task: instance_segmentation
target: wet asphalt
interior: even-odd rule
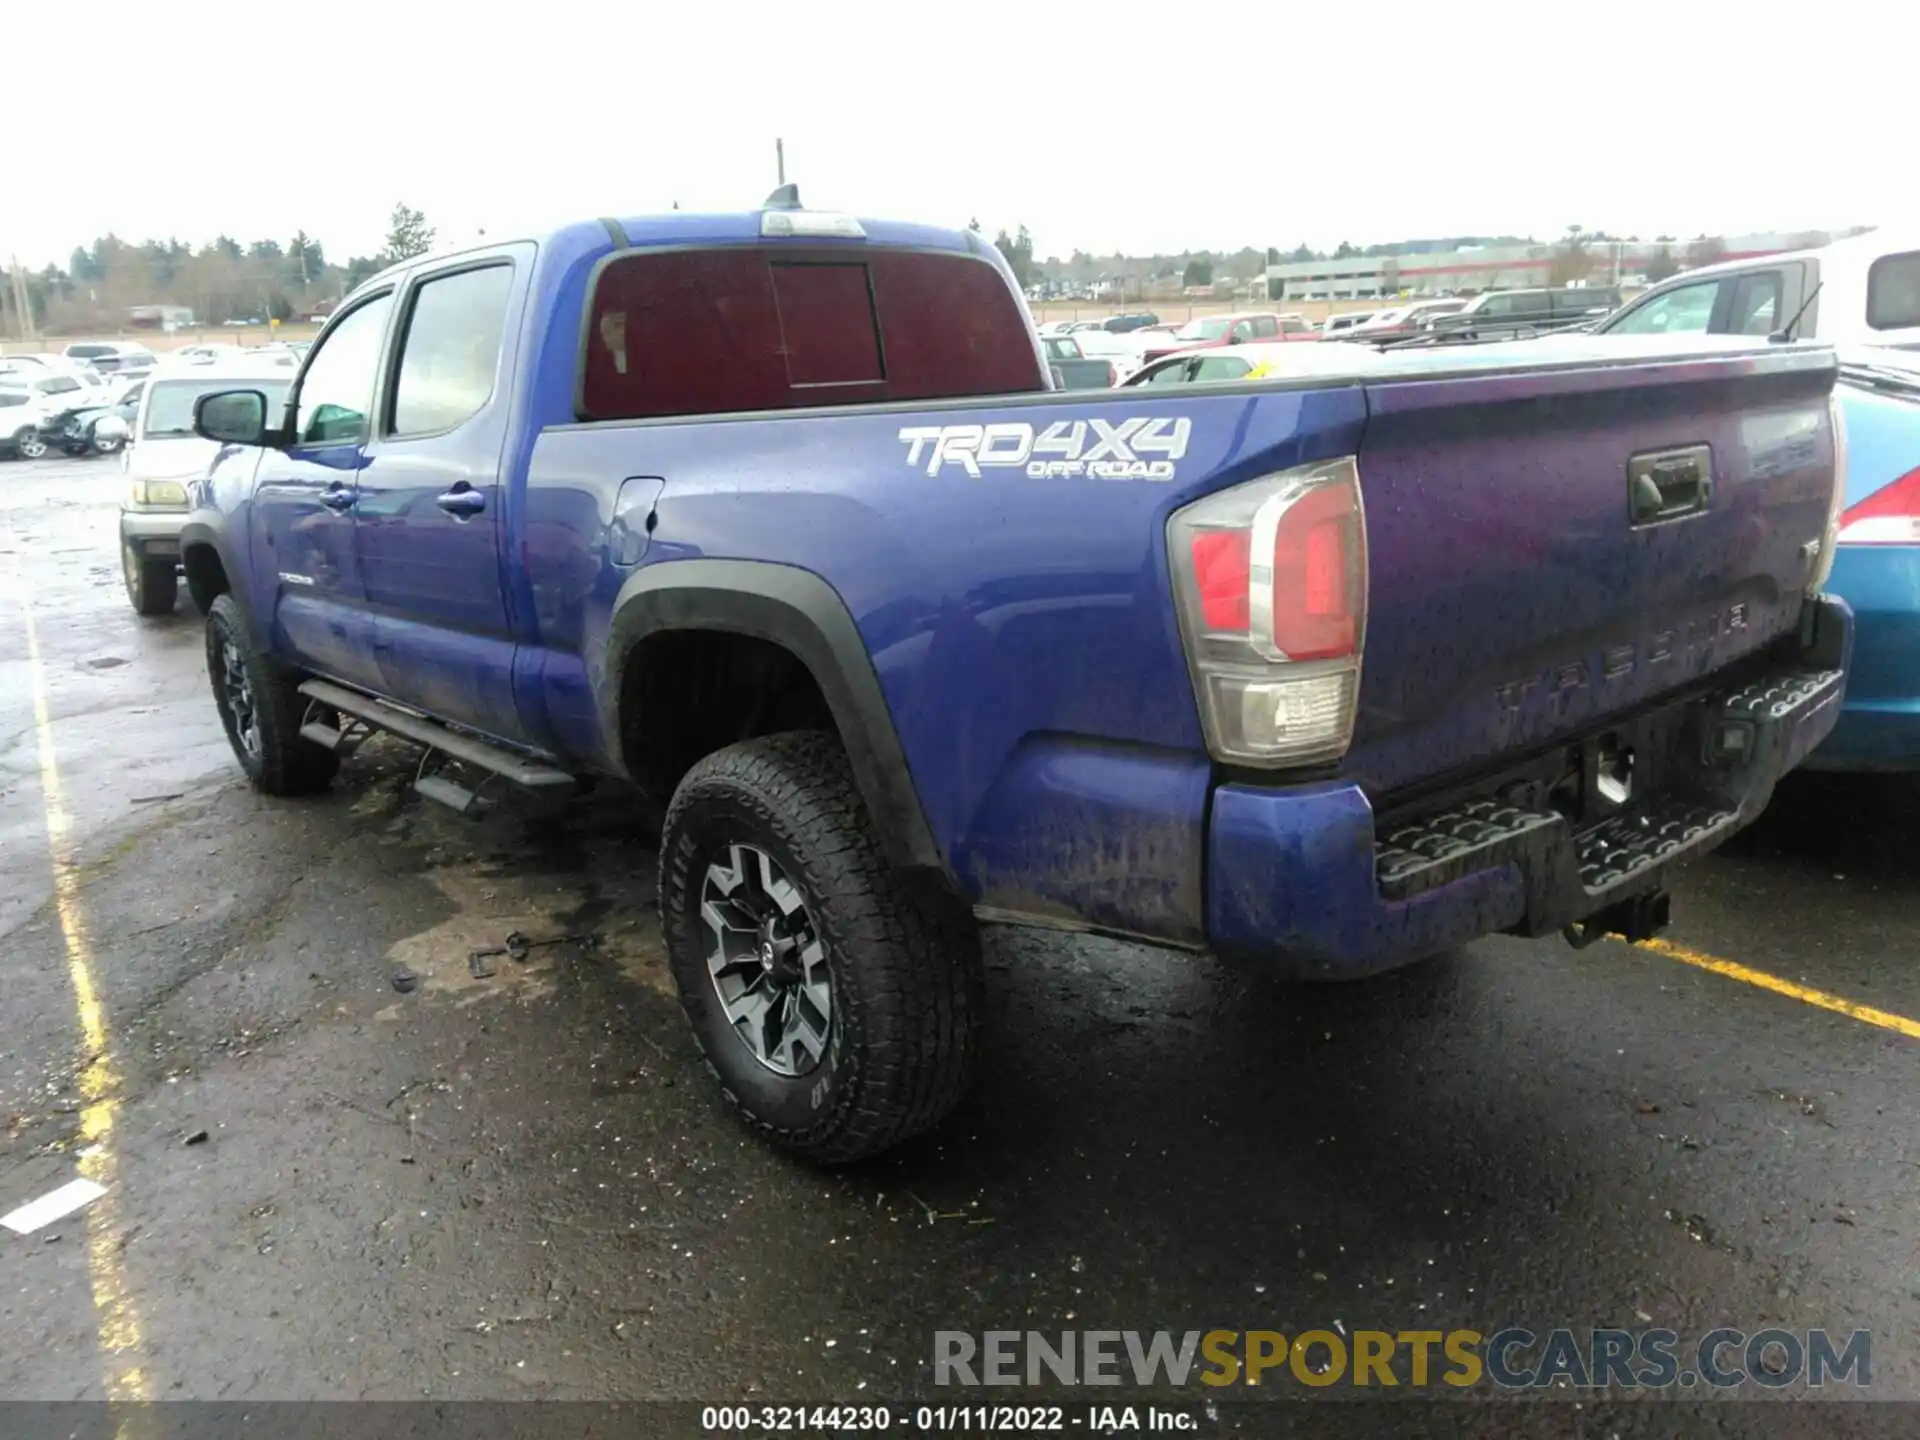
[[[1494,938],[1402,973],[1348,987],[1292,988],[1207,959],[1037,932],[987,932],[991,1057],[978,1091],[939,1134],[852,1172],[810,1171],[745,1136],[722,1110],[683,1026],[662,961],[652,900],[654,815],[617,788],[550,810],[511,803],[476,823],[409,794],[410,752],[377,741],[317,801],[267,801],[242,784],[208,699],[198,615],[142,622],[125,603],[115,554],[116,465],[63,459],[0,466],[0,1212],[84,1174],[109,1182],[95,1205],[28,1237],[0,1232],[0,1399],[938,1400],[930,1367],[935,1330],[1672,1327],[1871,1329],[1875,1396],[1920,1400],[1919,1040],[1642,949]],[[1761,825],[1677,886],[1672,943],[1898,1015],[1920,1018],[1920,788],[1797,776]],[[1506,1406],[1476,1416],[1474,1433],[1736,1432],[1764,1407],[1687,1397],[1673,1405]],[[589,937],[473,967],[468,955],[515,932]],[[1258,1427],[1306,1413],[1296,1386],[1216,1423]],[[1839,1433],[1832,1405],[1807,1433]]]

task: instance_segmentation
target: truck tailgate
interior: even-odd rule
[[[1836,372],[1830,351],[1776,347],[1680,358],[1583,355],[1546,369],[1551,351],[1531,351],[1526,371],[1505,374],[1480,356],[1452,374],[1417,369],[1367,383],[1369,419],[1359,459],[1369,545],[1370,597],[1354,744],[1342,766],[1376,801],[1445,784],[1494,758],[1540,749],[1699,679],[1793,628],[1828,519],[1836,456],[1827,403]]]

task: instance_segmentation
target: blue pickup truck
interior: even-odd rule
[[[754,212],[587,221],[535,239],[408,261],[365,283],[326,324],[282,407],[245,388],[201,398],[195,427],[223,445],[182,532],[183,571],[206,619],[212,693],[238,759],[257,788],[280,796],[324,787],[358,739],[380,730],[424,746],[420,791],[466,809],[485,785],[562,793],[590,773],[624,778],[667,804],[657,883],[669,962],[697,1039],[738,1112],[777,1143],[822,1162],[869,1155],[935,1124],[962,1095],[979,1053],[981,919],[1099,932],[1228,955],[1292,977],[1353,978],[1493,934],[1647,937],[1665,921],[1667,873],[1751,820],[1838,714],[1850,639],[1846,607],[1822,597],[1837,508],[1831,351],[1739,341],[1540,355],[1492,348],[1394,357],[1355,376],[1058,392],[1006,264],[975,234],[805,210],[789,190]]]

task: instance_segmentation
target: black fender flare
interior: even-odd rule
[[[250,602],[249,579],[244,563],[244,556],[234,552],[224,514],[218,511],[203,509],[189,515],[181,529],[180,544],[183,563],[189,549],[201,545],[212,547],[220,561],[230,589],[245,616],[256,641],[264,645],[263,619]]]
[[[711,630],[745,635],[779,644],[806,665],[830,709],[886,858],[899,870],[936,872],[948,889],[955,888],[952,874],[932,835],[867,648],[848,609],[835,589],[814,572],[775,562],[689,558],[646,565],[625,582],[615,599],[609,627],[604,682],[598,686],[601,727],[610,751],[618,758],[620,727],[619,708],[626,664],[646,637],[667,630]]]

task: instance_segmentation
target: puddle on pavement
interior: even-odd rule
[[[460,1008],[497,997],[530,1004],[548,999],[554,992],[559,967],[578,962],[589,945],[595,958],[611,961],[632,981],[671,998],[674,992],[653,910],[610,916],[591,928],[567,922],[592,900],[587,886],[566,885],[535,888],[510,877],[476,874],[462,867],[431,870],[425,876],[453,907],[453,914],[431,927],[401,940],[388,949],[385,960],[392,971],[410,970],[419,980],[416,996],[384,1008],[376,1018],[398,1019],[404,1003],[417,1003],[419,998],[447,999]],[[473,951],[500,947],[514,931],[531,940],[584,931],[595,937],[591,942],[531,947],[523,961],[499,954],[485,960],[493,973],[476,977],[469,961]]]

